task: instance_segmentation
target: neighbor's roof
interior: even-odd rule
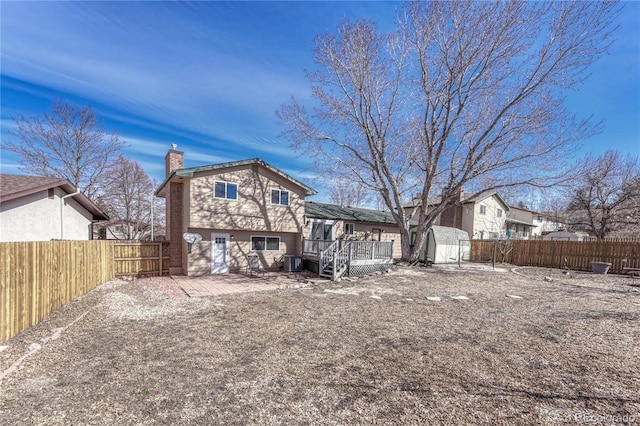
[[[69,181],[64,178],[21,175],[0,174],[0,203],[27,196],[35,193],[53,188],[59,187],[68,194],[76,192],[76,187]],[[109,220],[108,215],[104,212],[88,198],[84,194],[80,193],[73,197],[79,204],[93,215],[94,220]]]
[[[531,223],[524,221],[511,218],[506,218],[506,222],[509,223],[518,224],[527,226],[531,227],[535,227],[537,225],[534,225]]]
[[[391,213],[387,211],[374,210],[370,209],[348,207],[344,207],[337,205],[305,201],[305,215],[310,218],[337,220],[342,220],[352,222],[366,222],[390,224],[396,225],[396,223]]]
[[[224,163],[214,164],[202,166],[175,170],[161,183],[160,187],[156,190],[155,194],[159,196],[165,186],[172,178],[176,176],[192,178],[195,173],[216,170],[233,167],[257,164],[285,178],[304,189],[307,195],[314,195],[318,193],[308,186],[273,166],[258,158],[254,158],[252,159],[244,160]]]
[[[490,197],[495,196],[504,206],[506,211],[510,210],[510,207],[498,193],[498,192],[494,190],[485,191],[471,197],[465,198],[462,201],[462,203],[477,203],[481,201]]]
[[[462,198],[461,202],[464,204],[471,203],[477,203],[485,199],[495,195],[500,202],[504,205],[506,210],[509,211],[511,208],[504,200],[499,194],[496,190],[491,190],[478,193],[474,196],[469,196],[465,193],[462,194]],[[442,196],[428,197],[428,205],[431,206],[439,204],[442,200]],[[408,208],[416,207],[422,204],[420,199],[413,199],[408,203],[403,205],[403,207]]]

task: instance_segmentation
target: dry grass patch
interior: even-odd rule
[[[410,269],[398,268],[390,273],[337,283],[322,283],[311,289],[280,290],[205,299],[189,299],[162,280],[110,283],[67,305],[44,322],[8,342],[8,349],[0,353],[0,372],[4,371],[36,341],[43,346],[3,379],[0,389],[0,424],[532,424],[570,424],[595,420],[610,424],[631,420],[640,423],[640,323],[640,293],[629,278],[583,274],[562,275],[561,271],[519,267],[516,272],[435,267]],[[59,338],[41,343],[60,328]]]

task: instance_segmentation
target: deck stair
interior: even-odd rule
[[[307,258],[315,258],[318,262],[318,271],[319,275],[334,280],[338,279],[345,275],[350,276],[357,275],[361,275],[386,268],[392,263],[393,242],[364,241],[360,240],[337,240],[333,241],[311,241],[310,247],[315,248],[314,253],[307,252]]]

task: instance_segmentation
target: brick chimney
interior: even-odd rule
[[[465,197],[464,188],[465,187],[461,186],[454,195],[454,196],[450,201],[450,203],[456,203],[462,201]],[[446,197],[447,193],[449,193],[449,187],[444,187],[442,193],[442,198]]]
[[[177,145],[172,143],[171,148],[168,152],[165,157],[165,177],[168,177],[172,171],[184,168],[184,153],[177,150]]]
[[[166,203],[166,234],[169,240],[169,273],[172,275],[182,275],[186,269],[183,266],[182,245],[183,247],[182,233],[185,232],[183,219],[184,187],[184,183],[175,181],[166,183],[168,187],[165,195]],[[184,168],[184,153],[177,150],[177,144],[172,144],[170,149],[165,157],[165,172],[167,177],[174,171]]]
[[[452,227],[462,229],[462,220],[463,210],[461,202],[464,198],[464,189],[462,186],[454,195],[453,199],[448,202],[446,209],[442,213],[440,219],[440,225],[443,226]],[[449,191],[448,186],[443,189],[443,200]]]

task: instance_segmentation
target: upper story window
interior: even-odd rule
[[[347,235],[353,235],[354,233],[354,224],[352,223],[345,223],[344,226],[344,234]]]
[[[284,205],[286,206],[289,205],[289,193],[288,191],[273,189],[271,191],[271,204]]]
[[[480,205],[480,213],[481,215],[485,215],[486,213],[486,206],[484,205]]]
[[[502,209],[497,209],[497,217],[502,217],[503,211]]]
[[[214,197],[217,198],[228,199],[233,200],[237,200],[237,184],[223,181],[215,181],[214,188]]]

